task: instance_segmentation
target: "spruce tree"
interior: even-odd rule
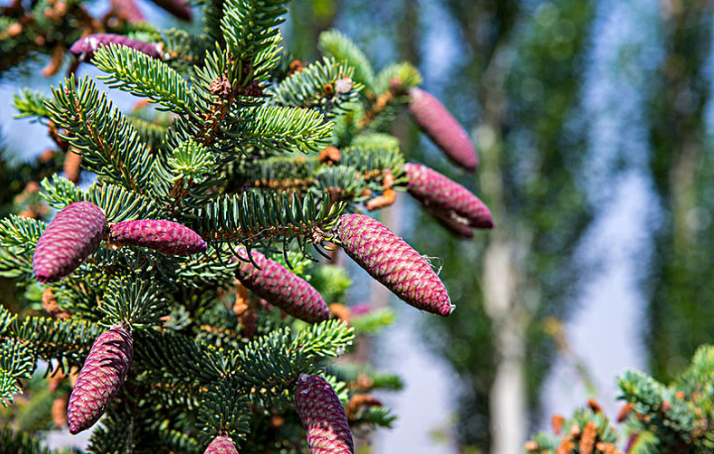
[[[51,74],[70,58],[69,76],[49,91],[22,90],[13,100],[16,110],[45,127],[57,146],[42,180],[39,195],[57,214],[37,209],[0,220],[0,274],[14,280],[17,305],[0,310],[0,396],[7,405],[22,397],[30,413],[52,412],[56,425],[68,424],[72,434],[93,428],[88,451],[98,453],[214,452],[269,453],[312,452],[352,452],[351,431],[390,425],[395,417],[367,392],[401,387],[399,378],[333,359],[351,349],[357,334],[372,332],[392,319],[384,310],[351,315],[344,305],[350,278],[330,261],[341,249],[401,299],[419,309],[448,317],[454,309],[442,282],[426,259],[366,212],[389,206],[399,192],[409,191],[446,224],[465,232],[493,226],[488,209],[462,186],[428,169],[408,164],[390,128],[398,111],[410,109],[417,124],[456,162],[473,171],[479,160],[466,134],[434,97],[419,89],[421,75],[411,64],[402,61],[376,72],[358,47],[335,29],[320,35],[321,60],[306,63],[286,53],[279,29],[289,0],[200,0],[204,29],[196,35],[180,29],[159,30],[146,21],[131,0],[117,0],[102,23],[89,16],[82,2],[44,1],[7,7],[0,23],[0,70],[7,70],[36,51],[52,51]],[[43,424],[21,424],[11,405],[0,442],[14,451],[40,450],[32,436],[42,432]],[[133,111],[121,112],[96,80],[73,75],[78,65],[95,65],[107,86],[130,93],[139,99]],[[165,0],[156,3],[183,20],[192,16],[185,3]],[[96,180],[85,189],[76,183],[92,177]],[[409,169],[421,172],[411,182]]]

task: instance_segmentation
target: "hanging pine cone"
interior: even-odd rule
[[[113,225],[110,229],[111,242],[118,245],[127,245],[147,247],[169,255],[189,255],[206,251],[207,245],[200,235],[179,223],[162,220],[137,220],[121,222]]]
[[[410,99],[409,110],[414,120],[423,132],[456,164],[472,172],[476,170],[478,165],[478,157],[474,146],[465,130],[437,98],[425,91],[418,88],[412,88],[409,93]]]
[[[337,237],[346,253],[372,276],[407,303],[419,309],[444,316],[448,316],[454,308],[443,284],[426,260],[402,239],[376,220],[361,214],[342,215],[337,231]]]
[[[352,436],[344,409],[339,399],[331,385],[321,377],[313,376],[306,374],[301,374],[298,379],[295,394],[295,406],[307,434],[308,443],[312,454],[354,454],[354,449]]]
[[[258,268],[248,260],[247,250],[243,249],[238,253],[241,260],[236,270],[236,277],[246,287],[258,295],[296,318],[312,323],[316,323],[329,319],[329,308],[319,292],[308,283],[278,263],[269,259],[257,251],[250,251],[253,259]]]
[[[161,58],[160,48],[157,44],[131,39],[121,35],[103,33],[86,36],[75,42],[70,48],[70,53],[78,58],[82,61],[90,61],[94,53],[99,47],[113,44],[118,46],[122,45],[143,53],[153,58]]]
[[[120,325],[114,325],[98,337],[95,341],[80,372],[69,400],[68,411],[70,434],[76,434],[92,426],[104,413],[106,409],[111,403],[126,377],[133,355],[133,343],[130,333]]]
[[[488,229],[493,228],[493,221],[490,211],[482,201],[467,189],[443,175],[423,165],[407,163],[404,167],[409,179],[408,192],[430,210],[441,215],[447,219],[453,214],[465,219],[470,227]]]
[[[221,435],[214,438],[204,452],[204,454],[238,454],[236,447],[230,436]]]
[[[58,281],[72,273],[83,261],[97,250],[106,230],[107,223],[105,215],[101,208],[89,202],[77,202],[67,206],[56,215],[38,241],[33,258],[33,270],[39,283],[49,283]]]

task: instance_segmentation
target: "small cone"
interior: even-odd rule
[[[302,373],[298,379],[295,395],[295,406],[307,434],[308,443],[312,454],[354,454],[354,449],[352,436],[344,409],[333,388],[323,378]]]
[[[431,211],[439,214],[448,219],[452,213],[468,221],[469,226],[475,228],[489,229],[493,227],[493,221],[490,211],[482,201],[467,189],[443,175],[423,165],[408,163],[404,167],[409,179],[409,183],[407,188],[409,193]]]
[[[474,172],[478,165],[478,157],[474,146],[465,130],[437,98],[425,91],[418,88],[412,88],[409,93],[410,98],[409,110],[414,120],[420,128],[453,162],[469,171]]]
[[[204,452],[204,454],[239,454],[232,440],[229,436],[222,435],[214,438]]]
[[[130,333],[120,325],[115,325],[100,335],[95,341],[80,372],[69,400],[68,417],[71,434],[76,434],[91,427],[104,413],[113,400],[125,379],[133,356],[133,343]]]
[[[89,35],[82,38],[75,42],[70,48],[70,53],[77,57],[82,61],[90,61],[94,53],[99,47],[113,44],[118,46],[121,45],[128,47],[143,53],[153,58],[161,58],[161,53],[157,44],[131,39],[121,35],[102,33]]]
[[[262,253],[255,251],[251,252],[252,259],[258,267],[248,260],[247,250],[243,249],[238,253],[241,259],[236,270],[236,278],[247,288],[289,314],[310,323],[316,323],[329,319],[330,315],[328,306],[317,290],[304,280],[294,274],[278,263],[265,257]]]
[[[194,231],[178,223],[162,220],[137,220],[121,222],[113,225],[110,230],[111,242],[118,245],[127,245],[147,247],[169,255],[190,255],[206,251],[208,246],[203,239]]]
[[[33,258],[33,270],[39,283],[49,283],[58,281],[72,273],[82,262],[96,251],[104,235],[107,223],[106,218],[101,208],[89,202],[76,202],[61,210],[53,219],[38,241]]]
[[[454,308],[443,284],[426,260],[402,239],[379,222],[367,216],[359,214],[342,215],[337,231],[337,237],[346,253],[373,277],[404,301],[419,309],[444,316],[448,316]]]

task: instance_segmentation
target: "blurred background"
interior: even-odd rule
[[[422,253],[436,260],[457,309],[448,320],[424,314],[390,300],[389,293],[375,284],[354,296],[377,305],[393,304],[399,316],[394,326],[373,340],[365,356],[382,369],[402,374],[407,388],[397,396],[383,396],[399,417],[394,430],[380,432],[362,451],[382,454],[413,453],[524,453],[523,444],[533,431],[548,428],[552,414],[568,415],[592,397],[614,418],[619,408],[614,378],[630,367],[651,372],[656,379],[669,380],[683,368],[698,345],[709,342],[714,332],[714,247],[713,108],[712,3],[702,0],[295,0],[285,29],[286,43],[294,54],[308,60],[317,58],[315,43],[320,32],[336,26],[361,45],[378,70],[394,59],[411,61],[424,73],[424,89],[438,96],[468,130],[480,151],[481,167],[475,176],[455,169],[405,116],[395,130],[409,159],[427,164],[472,189],[492,210],[496,225],[493,231],[476,233],[474,240],[457,240],[405,197],[378,216]],[[42,61],[0,80],[0,120],[9,149],[29,158],[41,152],[45,137],[25,123],[11,120],[10,96],[22,86],[48,87],[48,81],[35,75]],[[167,17],[146,2],[140,4],[151,20]]]

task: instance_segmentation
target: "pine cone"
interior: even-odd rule
[[[323,378],[306,374],[301,374],[298,379],[295,394],[295,406],[307,434],[308,443],[312,454],[352,454],[354,450],[352,436],[344,409],[338,397],[332,387]]]
[[[111,0],[112,7],[118,16],[131,24],[147,20],[134,0]]]
[[[168,255],[189,255],[206,251],[208,246],[203,239],[194,231],[178,223],[162,220],[137,220],[116,223],[110,229],[110,237],[112,242],[121,245],[141,246],[153,249]]]
[[[443,175],[423,165],[408,163],[404,167],[409,179],[408,192],[430,210],[443,215],[442,217],[449,218],[452,213],[467,220],[470,227],[489,229],[493,227],[493,221],[490,211],[482,201],[467,189]]]
[[[38,241],[33,258],[33,269],[38,281],[42,283],[49,283],[58,281],[72,273],[83,261],[97,250],[106,230],[107,223],[106,218],[101,208],[89,202],[76,202],[61,210],[53,219]]]
[[[448,316],[454,308],[443,284],[426,260],[402,239],[379,222],[367,216],[359,214],[342,215],[337,231],[337,237],[346,253],[372,276],[407,303],[419,309],[444,316]]]
[[[118,46],[122,45],[143,53],[153,58],[161,58],[161,52],[157,44],[131,39],[121,35],[101,33],[86,36],[75,42],[70,48],[70,53],[77,57],[82,61],[90,61],[93,57],[94,52],[100,47],[113,44]]]
[[[104,413],[106,409],[111,403],[126,377],[133,354],[133,343],[130,333],[120,325],[114,325],[98,337],[95,341],[80,372],[69,400],[68,415],[71,434],[76,434],[92,426]]]
[[[455,163],[472,172],[476,170],[478,165],[478,157],[474,146],[465,130],[437,98],[425,91],[418,88],[412,88],[409,93],[410,98],[409,110],[414,120],[425,134]]]
[[[204,454],[239,454],[230,436],[221,435],[214,438],[204,452]]]
[[[312,323],[316,323],[329,319],[329,308],[319,292],[304,280],[294,274],[278,263],[265,257],[261,252],[251,251],[252,259],[259,268],[253,265],[248,259],[247,251],[243,249],[239,252],[240,260],[236,272],[236,276],[244,286],[294,317]]]

